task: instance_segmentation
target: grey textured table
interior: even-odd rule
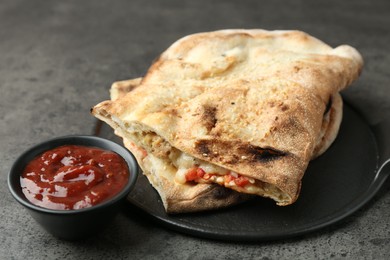
[[[90,107],[108,97],[108,88],[113,81],[141,76],[156,56],[178,38],[191,33],[226,28],[296,29],[305,31],[334,46],[345,43],[355,46],[364,56],[365,66],[362,77],[345,93],[362,108],[368,121],[373,124],[390,117],[390,2],[386,0],[360,1],[321,1],[221,1],[146,1],[142,0],[124,1],[40,1],[2,0],[0,4],[0,148],[0,259],[222,259],[315,259],[341,258],[354,259],[390,259],[390,184],[389,180],[371,202],[353,215],[340,223],[301,237],[281,241],[254,243],[230,243],[197,238],[171,231],[148,219],[134,214],[122,212],[106,231],[94,238],[76,242],[59,241],[43,231],[11,196],[7,189],[6,176],[15,158],[28,147],[49,138],[71,134],[91,134],[96,121],[89,113]]]

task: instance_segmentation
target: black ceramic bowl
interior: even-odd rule
[[[10,171],[8,177],[8,186],[11,193],[16,200],[26,208],[31,215],[43,228],[56,237],[68,240],[82,239],[95,234],[104,228],[113,218],[119,210],[121,201],[124,199],[134,186],[139,172],[139,168],[132,154],[125,148],[111,141],[93,136],[65,136],[46,141],[35,146],[29,149],[17,158]],[[90,146],[112,151],[120,155],[127,163],[130,173],[129,180],[125,187],[115,196],[103,202],[92,207],[74,210],[56,210],[44,208],[33,204],[23,194],[20,182],[20,177],[27,163],[37,156],[46,151],[62,145],[75,145]]]

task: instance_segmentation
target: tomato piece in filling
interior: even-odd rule
[[[203,178],[204,174],[205,176],[205,171],[201,168],[199,168],[193,167],[195,168],[191,168],[186,174],[186,181],[194,181],[200,178]]]
[[[185,176],[186,177],[186,181],[196,181],[200,179],[209,180],[210,180],[212,176],[216,176],[217,174],[210,173],[206,173],[203,169],[198,167],[194,167],[194,168],[189,169]],[[243,187],[250,183],[249,179],[247,177],[236,174],[238,176],[233,176],[231,173],[224,175],[224,183],[225,185],[232,186],[227,184],[231,183],[233,181],[236,186]]]
[[[238,176],[240,177],[234,179],[234,182],[237,186],[242,187],[246,186],[249,182],[249,181],[246,177],[242,176]]]

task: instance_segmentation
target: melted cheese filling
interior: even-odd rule
[[[136,133],[131,139],[139,140],[140,144],[134,144],[134,146],[138,146],[138,150],[144,151],[145,158],[149,154],[150,154],[166,161],[177,170],[173,180],[179,184],[184,184],[188,182],[209,183],[215,183],[240,192],[272,198],[277,201],[282,201],[289,200],[288,195],[287,195],[274,185],[260,181],[250,177],[245,176],[235,172],[202,160],[196,158],[179,150],[172,146],[162,138],[155,133]],[[200,169],[204,172],[203,176],[195,178],[188,178],[189,172],[195,169]]]
[[[193,157],[178,150],[176,156],[171,156],[171,160],[176,169],[175,181],[178,183],[183,184],[190,181],[194,181],[200,183],[215,183],[235,190],[241,192],[274,198],[278,200],[287,199],[283,192],[274,185],[262,182],[253,178],[242,175],[233,171],[228,170],[224,168],[201,160]],[[198,177],[193,180],[188,176],[194,169],[201,169],[204,173],[203,177]]]

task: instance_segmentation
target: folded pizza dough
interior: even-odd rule
[[[152,185],[158,192],[166,212],[171,214],[178,213],[182,213],[195,212],[223,208],[249,200],[252,196],[234,191],[215,184],[203,183],[179,183],[175,181],[175,177],[177,170],[169,160],[156,156],[151,153],[147,153],[145,149],[138,147],[135,143],[123,136],[121,129],[115,130],[116,135],[122,137],[125,147],[129,149],[135,157],[144,174]],[[131,79],[132,80],[119,81],[112,84],[110,91],[111,100],[115,100],[123,96],[140,85],[141,78]]]
[[[269,31],[257,30],[223,30],[186,36],[173,44],[153,63],[146,74],[132,91],[117,99],[101,102],[92,109],[93,114],[113,127],[118,134],[130,142],[127,146],[151,158],[155,158],[171,168],[172,181],[184,185],[191,183],[209,184],[214,183],[245,194],[253,194],[274,199],[278,205],[289,205],[298,199],[302,178],[310,160],[324,152],[336,138],[342,115],[342,100],[339,92],[353,82],[360,74],[363,64],[360,54],[352,47],[345,45],[333,48],[301,31]],[[149,165],[151,175],[156,176],[162,168],[154,161],[142,162]]]

